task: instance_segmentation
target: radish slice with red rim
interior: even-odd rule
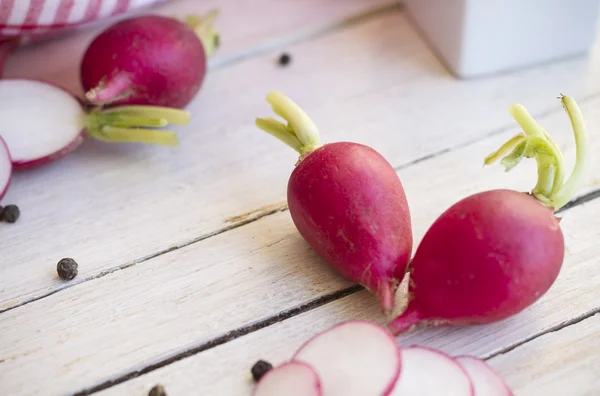
[[[402,370],[391,396],[463,396],[475,396],[473,386],[467,373],[462,367],[449,356],[439,351],[422,347],[402,348]]]
[[[8,147],[2,137],[0,135],[0,199],[2,199],[6,192],[10,183],[11,178],[12,174],[12,166],[11,157],[9,152]]]
[[[321,384],[318,376],[312,367],[305,363],[299,362],[289,362],[268,371],[261,379],[253,392],[253,396],[321,396]]]
[[[475,393],[474,396],[513,396],[512,392],[499,375],[484,361],[478,358],[471,356],[460,356],[455,358],[455,361],[465,369],[473,384]]]
[[[401,355],[394,339],[384,328],[376,324],[364,321],[346,321],[318,334],[305,343],[296,353],[294,360],[308,363],[313,367],[321,379],[323,396],[374,396],[389,395],[400,373],[401,367]]]

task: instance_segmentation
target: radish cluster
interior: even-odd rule
[[[299,348],[290,360],[270,370],[261,377],[253,392],[253,396],[400,396],[409,395],[432,396],[512,396],[511,390],[489,365],[476,357],[468,356],[452,357],[440,351],[418,346],[399,348],[391,334],[381,326],[367,321],[347,321],[336,325],[316,335]]]
[[[535,302],[551,287],[558,275],[564,258],[564,239],[555,212],[570,200],[582,181],[588,160],[586,131],[580,111],[572,97],[561,96],[562,103],[570,118],[577,143],[577,162],[567,181],[562,153],[547,133],[520,104],[512,106],[510,112],[523,130],[485,160],[489,164],[501,158],[508,172],[524,158],[534,158],[538,166],[538,182],[531,193],[500,189],[478,193],[463,199],[444,212],[427,231],[411,262],[409,287],[410,301],[404,313],[389,324],[393,334],[399,334],[420,325],[435,326],[453,326],[491,323],[517,314]],[[379,295],[385,312],[392,308],[397,285],[404,277],[412,251],[412,234],[409,209],[400,180],[389,163],[371,148],[354,143],[343,142],[322,144],[316,126],[296,104],[279,92],[272,92],[266,97],[275,112],[288,124],[272,119],[257,119],[256,125],[296,150],[300,158],[288,182],[288,203],[291,216],[300,234],[320,256],[346,278],[361,284]]]

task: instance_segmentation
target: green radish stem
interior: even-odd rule
[[[185,19],[185,23],[195,32],[202,42],[207,57],[213,56],[220,43],[220,36],[213,26],[214,22],[218,15],[218,10],[213,10],[204,16],[200,17],[196,15],[188,15]]]
[[[185,125],[189,123],[190,115],[187,111],[171,108],[151,106],[122,106],[103,110],[99,109],[91,110],[85,117],[82,122],[88,136],[98,140],[109,142],[133,142],[171,146],[176,146],[178,142],[176,132],[168,130],[149,129],[163,127],[169,124]]]
[[[322,146],[319,132],[316,126],[308,116],[298,105],[285,95],[278,91],[272,91],[267,95],[266,100],[272,107],[274,112],[288,122],[285,124],[272,118],[256,118],[256,125],[257,127],[279,139],[299,153],[302,157],[318,148]]]
[[[524,131],[510,139],[495,152],[487,156],[484,162],[487,166],[502,157],[501,163],[508,172],[524,158],[534,158],[537,164],[538,172],[538,181],[531,193],[541,202],[557,210],[567,204],[574,195],[583,181],[588,164],[589,149],[587,141],[587,132],[580,109],[572,97],[560,95],[561,102],[569,117],[575,137],[576,149],[576,163],[572,172],[565,183],[565,165],[563,155],[558,147],[547,132],[541,127],[522,105],[517,104],[510,107],[510,113]]]

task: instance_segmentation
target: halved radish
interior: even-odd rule
[[[0,199],[2,199],[6,192],[10,183],[12,172],[12,166],[11,157],[9,152],[8,147],[0,135]]]
[[[150,106],[124,106],[103,110],[99,109],[85,110],[82,103],[70,93],[63,89],[43,81],[26,79],[8,79],[0,81],[0,133],[9,147],[14,167],[25,167],[39,165],[52,161],[72,151],[82,143],[85,135],[99,140],[111,142],[136,142],[167,145],[177,145],[177,138],[175,132],[152,129],[165,126],[170,123],[183,125],[189,123],[189,113],[183,110]]]
[[[394,339],[384,328],[374,323],[363,321],[347,321],[334,326],[327,330],[318,334],[305,343],[295,354],[294,361],[300,361],[310,364],[315,370],[321,379],[323,396],[335,396],[339,395],[350,396],[375,396],[388,395],[392,390],[401,371],[401,356]]]
[[[318,376],[313,368],[307,364],[300,362],[289,362],[271,370],[263,376],[257,385],[252,396],[321,396],[321,383]]]
[[[478,358],[471,356],[460,356],[455,358],[455,361],[463,367],[469,376],[474,387],[474,396],[513,396],[512,392],[499,375],[484,361]]]
[[[475,396],[473,386],[467,373],[462,367],[449,356],[439,351],[423,347],[402,348],[402,372],[392,392],[391,396],[463,396]]]

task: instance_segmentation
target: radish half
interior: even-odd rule
[[[401,356],[394,339],[383,327],[366,321],[346,321],[318,334],[305,343],[296,353],[293,360],[307,363],[313,367],[321,380],[323,396],[335,396],[339,395],[350,396],[384,396],[389,395],[400,374],[401,366]]]
[[[402,371],[390,396],[441,396],[475,396],[473,386],[467,373],[462,367],[449,356],[439,351],[423,347],[402,348]]]
[[[300,362],[289,362],[273,369],[266,373],[261,379],[253,392],[253,396],[322,396],[321,383],[318,376],[313,368],[307,364]]]
[[[177,145],[177,138],[175,132],[149,128],[164,127],[170,123],[184,125],[189,122],[189,113],[176,109],[147,106],[124,106],[105,110],[95,109],[86,112],[81,102],[68,91],[43,81],[24,79],[7,79],[0,81],[0,134],[8,145],[15,168],[35,166],[50,162],[65,155],[79,146],[86,135],[95,139],[110,142],[135,142],[166,145]]]
[[[474,387],[474,396],[513,396],[512,392],[502,379],[487,363],[482,360],[472,356],[460,356],[455,358],[455,361],[463,367],[469,376]]]
[[[10,182],[12,174],[12,166],[11,157],[9,152],[8,147],[0,135],[0,199],[2,199],[8,189]]]

